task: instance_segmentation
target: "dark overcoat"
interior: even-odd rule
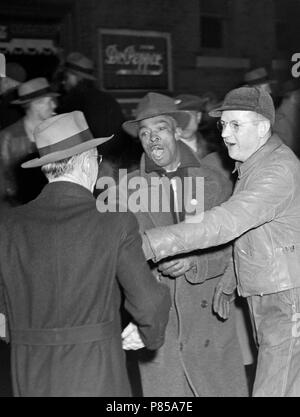
[[[204,251],[197,251],[192,254],[195,258],[195,266],[184,275],[175,279],[161,275],[154,265],[153,274],[159,280],[169,286],[172,298],[172,305],[166,332],[166,339],[164,345],[155,352],[144,350],[139,353],[139,364],[144,394],[146,396],[222,396],[247,396],[248,392],[245,371],[235,325],[235,309],[233,308],[229,319],[225,321],[221,320],[213,313],[212,304],[215,287],[221,277],[232,260],[230,247],[220,247]],[[188,147],[179,141],[181,161],[181,166],[187,170],[187,176],[195,180],[198,176],[204,179],[204,209],[207,210],[225,201],[231,193],[231,185],[230,181],[217,172],[201,164]],[[152,212],[146,209],[136,213],[141,232],[151,228],[173,224],[172,213],[166,211]],[[129,184],[132,178],[139,176],[146,180],[145,185],[149,192],[148,207],[152,197],[160,194],[154,190],[158,182],[150,180],[158,176],[158,172],[149,172],[145,163],[145,156],[142,157],[140,170],[131,173],[128,180]],[[193,192],[185,187],[185,198],[192,198]]]
[[[163,342],[170,304],[169,291],[167,287],[155,281],[144,258],[136,220],[131,213],[97,213],[94,197],[87,189],[74,183],[59,181],[47,185],[37,199],[23,206],[11,210],[7,218],[0,225],[0,312],[4,312],[8,318],[11,354],[13,389],[16,396],[130,396],[130,391],[121,341],[120,308],[120,285],[124,291],[126,308],[138,325],[144,343],[151,349],[157,349]]]

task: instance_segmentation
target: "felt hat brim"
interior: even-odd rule
[[[104,143],[113,138],[114,135],[110,136],[111,137],[95,138],[93,139],[74,146],[68,149],[60,151],[50,153],[40,158],[36,158],[23,163],[21,166],[23,168],[30,168],[39,167],[43,165],[61,160],[89,150],[98,146]]]
[[[253,106],[243,105],[226,105],[219,107],[210,111],[209,111],[208,115],[211,117],[221,117],[223,111],[236,111],[234,110],[241,111],[254,111]]]
[[[98,79],[94,76],[83,71],[82,71],[68,67],[66,67],[66,72],[74,73],[75,75],[79,75],[86,79],[92,80],[94,81]]]
[[[140,121],[151,118],[163,115],[169,116],[173,118],[177,121],[179,127],[183,128],[186,127],[190,120],[190,116],[188,112],[183,110],[182,111],[166,112],[158,113],[158,114],[154,112],[152,114],[150,113],[146,115],[136,119],[127,121],[122,124],[123,129],[132,136],[137,137],[138,135],[138,125]]]
[[[56,97],[60,96],[60,94],[55,92],[47,92],[49,93],[41,94],[39,97],[39,95],[33,98],[27,99],[22,99],[20,98],[11,102],[13,104],[25,104],[41,98],[46,97]]]

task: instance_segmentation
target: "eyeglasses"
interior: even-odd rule
[[[97,158],[97,161],[99,167],[101,163],[103,158],[102,155],[93,155],[91,156]]]
[[[220,132],[223,132],[227,125],[229,125],[231,130],[235,132],[235,133],[239,131],[240,127],[244,125],[249,123],[253,123],[263,121],[259,119],[255,120],[248,121],[242,122],[240,122],[233,120],[226,122],[222,120],[217,121],[217,126]]]

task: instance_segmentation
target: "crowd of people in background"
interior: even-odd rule
[[[236,273],[233,263],[233,246],[229,239],[202,247],[195,244],[191,251],[156,263],[154,254],[146,265],[143,258],[138,230],[141,235],[154,228],[180,224],[187,220],[187,213],[175,211],[179,198],[185,199],[189,190],[184,189],[179,197],[177,179],[204,177],[204,210],[209,211],[230,200],[240,173],[235,163],[222,139],[230,121],[223,121],[220,133],[212,113],[221,108],[217,117],[222,117],[222,111],[250,110],[266,117],[261,122],[270,122],[272,131],[300,158],[300,85],[297,79],[289,80],[275,90],[265,68],[256,68],[245,73],[243,80],[235,91],[240,91],[241,109],[236,105],[222,107],[223,98],[211,93],[181,92],[173,97],[150,91],[139,101],[133,120],[125,120],[119,103],[112,95],[98,89],[93,61],[78,52],[71,52],[51,80],[41,77],[27,80],[26,72],[18,63],[8,63],[6,77],[0,80],[0,217],[10,216],[11,209],[25,205],[23,210],[9,217],[12,229],[22,242],[18,273],[24,268],[33,276],[44,273],[36,258],[29,251],[44,245],[52,256],[56,256],[56,248],[46,241],[51,237],[59,217],[67,229],[59,237],[66,247],[72,247],[69,241],[75,223],[60,218],[61,208],[77,221],[87,225],[90,234],[97,236],[84,251],[88,258],[74,263],[71,272],[77,277],[74,267],[89,269],[90,261],[95,275],[87,279],[96,294],[99,290],[95,279],[97,266],[112,282],[118,273],[126,311],[122,312],[123,326],[117,325],[120,339],[112,348],[106,345],[101,358],[109,362],[102,375],[101,364],[95,372],[85,368],[99,362],[91,344],[98,337],[88,336],[88,344],[69,354],[68,361],[79,365],[76,372],[59,369],[66,353],[62,353],[49,336],[42,333],[38,342],[17,331],[11,335],[9,324],[5,338],[15,344],[12,371],[15,395],[88,396],[130,395],[140,383],[140,394],[146,396],[187,397],[216,396],[250,396],[252,392],[260,342],[251,334],[256,325],[251,322],[247,302],[234,291],[225,292],[224,281],[234,282]],[[71,181],[83,186],[97,197],[103,190],[96,187],[98,176],[108,176],[119,182],[119,169],[127,168],[128,179],[136,177],[145,179],[150,194],[152,179],[166,177],[171,183],[171,209],[169,213],[135,212],[135,219],[118,217],[115,224],[113,218],[108,217],[102,223],[104,235],[97,234],[97,213],[93,212],[89,223],[82,210],[79,214],[64,196],[74,192],[78,206],[86,196],[74,188],[56,186],[58,181]],[[259,355],[259,377],[256,381],[256,395],[286,394],[285,389],[267,391],[262,373],[267,374],[265,358]],[[109,300],[115,307],[110,309],[116,314],[121,296],[106,278],[103,287],[108,299],[100,298],[103,305]],[[29,314],[30,308],[20,308],[11,325],[14,329],[33,325],[34,317],[15,322],[17,315]],[[273,121],[266,108],[253,105],[255,100],[265,100],[265,94],[276,104]],[[89,259],[98,247],[105,253],[105,240],[111,252],[98,266]],[[123,350],[138,350],[127,358],[131,389],[128,382],[120,346],[122,336]],[[59,350],[43,352],[44,358],[37,352],[45,337]],[[117,246],[114,255],[119,261],[109,261],[113,251],[111,242],[118,242],[118,232],[123,245],[119,252]],[[99,152],[104,157],[96,173],[90,162]],[[100,319],[92,306],[91,319],[84,321],[90,325]],[[66,315],[67,319],[60,324],[62,328],[74,326],[73,318]],[[242,88],[250,88],[251,103],[242,104],[247,91]],[[42,375],[44,366],[52,371],[50,379]],[[34,344],[34,354],[19,346]],[[47,319],[50,327],[56,322],[50,313]],[[51,143],[50,134],[57,136],[57,143]],[[65,159],[73,156],[70,170]],[[59,142],[68,144],[63,152],[59,147]],[[25,374],[20,370],[25,363],[29,364]],[[70,331],[68,341],[78,340]],[[82,229],[77,225],[75,234],[82,235]],[[75,293],[78,301],[76,289],[71,286],[70,297]],[[83,297],[92,297],[91,293],[82,291]],[[48,224],[43,218],[45,211],[49,215]],[[78,303],[84,311],[85,298]],[[149,237],[151,249],[155,252],[155,245]],[[77,286],[86,278],[78,276]],[[290,393],[294,394],[298,391],[289,385]],[[64,254],[64,262],[74,262]],[[41,285],[37,294],[45,296]],[[67,152],[73,145],[78,152]],[[249,310],[260,308],[252,303]],[[40,328],[48,325],[38,320]],[[25,242],[33,237],[32,246]],[[26,208],[35,198],[37,203]],[[2,250],[10,251],[2,242]],[[19,305],[23,296],[16,296]],[[42,232],[47,238],[36,237]],[[89,199],[89,211],[94,200]],[[58,301],[53,294],[53,306]],[[8,231],[4,228],[3,235],[8,236]],[[138,242],[131,246],[133,237]],[[264,136],[269,139],[267,127]],[[51,215],[46,206],[53,208]],[[107,321],[111,316],[105,311]],[[24,221],[25,226],[16,227]]]

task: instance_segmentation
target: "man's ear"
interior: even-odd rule
[[[259,136],[262,137],[266,136],[266,135],[270,129],[270,122],[268,120],[264,120],[264,121],[259,122],[258,129]]]
[[[80,162],[81,166],[82,172],[86,174],[89,174],[90,166],[90,160],[86,154],[81,160]]]
[[[180,140],[180,139],[182,136],[182,128],[177,126],[175,129],[174,135],[176,140]]]

